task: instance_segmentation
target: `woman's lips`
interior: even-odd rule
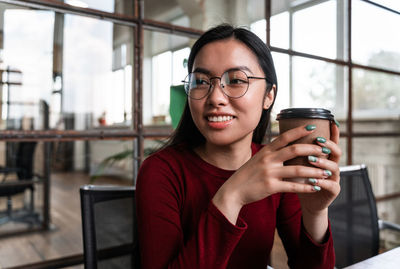
[[[233,119],[233,116],[208,116],[207,118],[209,122],[223,122],[228,121]]]
[[[235,117],[230,115],[217,115],[219,116],[214,115],[212,116],[208,116],[207,119],[207,123],[209,127],[216,129],[223,129],[231,125]]]

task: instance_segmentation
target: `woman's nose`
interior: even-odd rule
[[[221,84],[221,80],[219,79],[215,79],[211,82],[211,86],[209,95],[207,97],[209,103],[216,106],[219,105],[223,105],[227,103],[229,101],[227,96],[226,95],[223,90],[223,84]]]

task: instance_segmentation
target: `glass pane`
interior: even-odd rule
[[[287,49],[289,48],[289,12],[282,12],[271,17],[270,19],[271,27],[270,31],[271,41],[271,46]]]
[[[293,49],[298,51],[330,58],[336,58],[337,55],[336,50],[336,23],[337,25],[336,16],[336,0],[333,0],[302,9],[298,10],[293,13]]]
[[[398,150],[399,141],[398,137],[381,137],[377,138],[353,138],[353,163],[358,164],[366,164],[368,168],[368,171],[372,187],[375,195],[380,196],[387,195],[400,192],[400,186],[398,178],[400,171],[399,165],[400,157]],[[400,205],[399,199],[392,199],[377,203],[378,209],[378,214],[380,218],[391,221],[396,223],[400,223],[400,212],[398,209]],[[384,246],[393,245],[393,243],[399,244],[400,240],[399,236],[395,237],[390,234],[385,234],[382,238]],[[386,125],[393,125],[393,122],[385,122]]]
[[[146,89],[143,93],[143,120],[144,124],[149,125],[155,124],[160,125],[171,124],[170,106],[170,98],[173,97],[174,103],[171,109],[182,109],[186,99],[181,80],[184,80],[188,72],[185,62],[189,55],[190,51],[189,47],[195,40],[185,37],[156,32],[144,31],[144,43],[143,88]]]
[[[345,102],[347,94],[347,73],[345,68],[334,64],[300,57],[293,57],[293,86],[292,107],[320,107],[328,109],[332,111],[336,118],[345,118]]]
[[[398,119],[398,115],[400,114],[400,76],[365,70],[359,69],[353,69],[353,110],[354,118],[373,118],[390,117]]]
[[[62,66],[64,80],[62,94],[61,116],[75,123],[72,129],[84,129],[109,126],[114,127],[131,127],[132,111],[133,49],[133,29],[125,26],[117,25],[104,21],[72,15],[65,15],[63,51],[64,62]],[[51,123],[57,125],[57,116],[55,111]]]
[[[251,23],[264,19],[265,5],[264,1],[256,0],[250,0],[244,1],[240,0],[228,1],[224,0],[206,1],[185,0],[169,1],[147,0],[144,3],[144,16],[146,19],[150,19],[187,27],[204,30],[221,23],[230,23],[237,25],[250,26]]]
[[[53,229],[49,232],[40,232],[25,234],[23,236],[2,238],[0,255],[1,267],[12,267],[82,253],[82,231],[79,188],[85,184],[106,185],[124,185],[129,186],[133,185],[134,161],[132,153],[135,140],[98,141],[51,142],[51,167],[50,182],[51,188],[50,192],[51,206],[50,216]],[[0,142],[0,165],[10,167],[16,162],[15,155],[21,142],[15,143]],[[33,162],[33,171],[40,176],[44,174],[44,143],[40,142],[35,147]],[[37,184],[34,193],[35,212],[38,212],[42,218],[44,200],[44,193],[43,184]],[[30,190],[24,194],[19,194],[13,198],[13,208],[20,209],[24,203],[29,206],[30,198]],[[14,221],[0,224],[0,233],[27,226],[25,223]],[[0,201],[0,212],[4,209],[7,201],[4,196]],[[16,173],[9,173],[7,180],[17,180]]]
[[[124,14],[125,15],[134,15],[134,0],[57,0],[55,1],[65,2],[66,4],[78,7],[99,10],[104,12]]]
[[[134,170],[134,158],[133,160],[134,152],[134,142],[130,140],[125,141],[113,140],[107,141],[95,140],[90,142],[80,141],[74,142],[75,144],[74,148],[76,149],[75,168],[77,170],[84,168],[84,170],[89,170],[89,175],[96,178],[98,177],[105,178],[109,177],[125,179],[131,181],[133,180]],[[86,160],[87,156],[85,155],[85,151],[89,151],[89,155],[90,161]]]
[[[40,112],[41,102],[48,102],[51,96],[52,80],[52,71],[53,59],[52,55],[53,45],[53,37],[55,17],[53,12],[48,11],[28,10],[18,7],[0,4],[0,8],[4,21],[2,26],[3,38],[0,48],[1,76],[2,80],[1,93],[1,120],[0,129],[42,129],[43,117]]]
[[[361,64],[400,71],[400,35],[395,33],[399,32],[396,26],[400,25],[400,16],[396,14],[359,0],[353,1],[352,14],[352,57],[353,61]]]
[[[0,109],[0,129],[13,129],[36,130],[46,129],[45,122],[49,118],[49,124],[48,128],[80,130],[105,127],[131,128],[132,115],[133,59],[133,29],[101,20],[72,15],[55,14],[49,11],[27,10],[20,7],[11,8],[1,5],[4,14],[3,37],[3,42],[0,46],[1,64],[0,77],[2,81],[0,96],[2,101]],[[49,108],[49,114],[44,115],[44,106]]]
[[[33,180],[40,181],[43,177],[44,173],[43,169],[44,159],[43,143],[31,142],[6,142],[2,141],[0,144],[0,208],[0,233],[2,235],[22,229],[27,230],[33,228],[40,228],[43,222],[43,184],[37,183],[26,186],[4,186],[5,184],[20,183],[27,182]],[[1,265],[6,267],[5,262],[9,259],[4,256],[3,247],[0,252]]]

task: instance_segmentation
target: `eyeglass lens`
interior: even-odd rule
[[[242,71],[238,70],[232,70],[224,73],[221,78],[217,77],[212,77],[211,79],[220,79],[220,84],[221,88],[226,95],[232,98],[239,98],[245,94],[248,88],[248,79],[247,74]],[[211,88],[211,83],[210,79],[206,74],[197,72],[193,72],[188,75],[185,81],[185,90],[189,97],[195,99],[199,99],[203,98],[208,95]]]

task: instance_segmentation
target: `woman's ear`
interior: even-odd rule
[[[263,109],[268,109],[270,107],[274,100],[276,90],[276,86],[274,83],[271,88],[267,94],[265,96],[263,107]]]

